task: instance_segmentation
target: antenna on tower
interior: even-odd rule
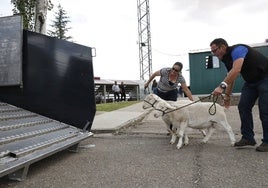
[[[138,32],[139,42],[138,40],[139,48],[139,53],[140,73],[140,79],[142,80],[149,79],[152,73],[152,59],[151,42],[150,21],[149,0],[137,0],[138,16]]]

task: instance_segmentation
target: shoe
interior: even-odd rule
[[[251,141],[243,138],[242,139],[234,144],[235,147],[249,146],[253,146],[257,144],[256,143],[255,141]],[[268,150],[268,146],[267,144],[267,148]]]
[[[263,152],[268,152],[268,143],[264,143],[264,141],[261,145],[256,148],[256,151]]]

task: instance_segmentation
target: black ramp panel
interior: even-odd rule
[[[90,131],[93,120],[95,115],[96,109],[94,93],[94,78],[92,60],[91,48],[74,43],[32,32],[23,30],[23,86],[21,87],[16,86],[8,87],[0,87],[0,100],[22,108],[42,115],[76,127],[82,129],[88,124],[87,130]]]
[[[21,16],[17,15],[18,16],[1,17],[0,20],[0,86],[4,86],[17,85],[21,84],[22,70],[22,34],[23,30],[22,27],[22,21]]]

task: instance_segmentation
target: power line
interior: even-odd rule
[[[154,48],[152,48],[152,50],[161,54],[168,56],[183,56],[188,55],[188,53],[174,54],[167,53]]]

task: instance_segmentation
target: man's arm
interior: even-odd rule
[[[244,60],[244,58],[239,58],[233,62],[233,66],[232,68],[227,75],[223,81],[223,82],[227,84],[226,90],[225,93],[228,92],[227,94],[231,94],[231,90],[232,92],[234,82],[240,73]],[[218,86],[213,92],[214,95],[221,95],[223,93],[224,89],[222,87]]]

